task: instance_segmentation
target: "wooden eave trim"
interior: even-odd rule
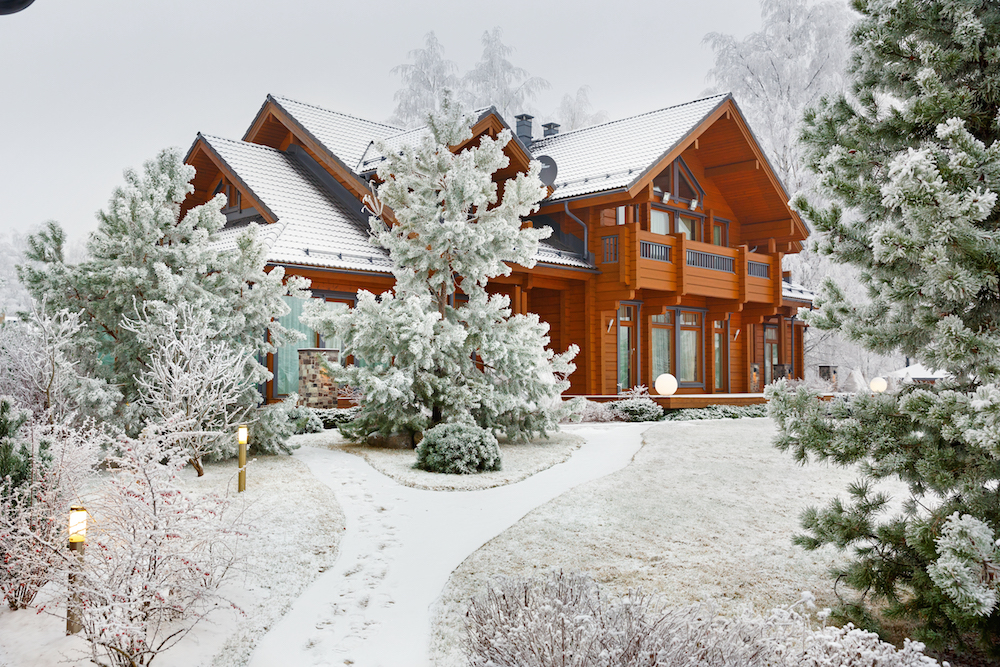
[[[268,94],[268,99],[251,128],[245,136],[244,141],[252,141],[269,114],[289,130],[302,146],[313,152],[325,166],[334,171],[337,175],[359,200],[369,193],[368,184],[303,126],[272,97]]]
[[[193,157],[198,150],[202,151],[225,176],[240,189],[242,196],[248,198],[267,223],[272,224],[277,222],[278,218],[231,167],[199,133],[199,134],[187,157]]]
[[[784,206],[789,213],[799,240],[805,240],[809,235],[808,230],[798,214],[787,204],[790,198],[783,185],[773,170],[767,158],[738,107],[730,96],[724,105],[731,114],[731,118],[736,122],[737,126],[759,163],[760,168],[769,180],[772,186],[781,198]]]
[[[732,99],[731,95],[727,95],[714,110],[707,114],[699,123],[680,139],[660,158],[638,176],[628,187],[629,197],[634,197],[636,193],[651,182],[658,174],[678,157],[699,138],[701,134],[717,120],[735,107],[731,105]]]

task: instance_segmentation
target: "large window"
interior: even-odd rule
[[[704,204],[705,193],[682,158],[678,158],[653,179],[654,192],[660,197],[663,203],[671,202],[693,205],[693,208]]]
[[[693,217],[681,215],[676,215],[676,233],[685,236],[688,240],[695,241],[700,241],[698,231],[700,227],[700,220]]]
[[[665,235],[670,233],[670,212],[659,209],[653,208],[650,211],[650,232],[657,234]]]
[[[299,387],[298,358],[298,349],[313,348],[317,346],[317,337],[315,332],[300,322],[299,318],[303,311],[306,300],[287,296],[283,298],[290,309],[287,314],[278,318],[278,322],[284,327],[303,333],[304,339],[288,343],[278,348],[274,356],[274,374],[273,395],[278,396],[284,396],[297,392]]]
[[[651,382],[655,382],[656,378],[665,373],[672,373],[673,367],[672,361],[674,357],[672,353],[674,336],[674,326],[673,311],[667,311],[666,313],[652,316],[651,344],[652,370]]]
[[[697,383],[701,381],[701,349],[702,345],[701,314],[696,312],[680,311],[679,318],[679,337],[677,368],[678,369],[677,378],[679,382]]]

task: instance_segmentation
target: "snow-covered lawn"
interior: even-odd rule
[[[431,655],[438,667],[464,665],[461,652],[462,622],[467,602],[493,575],[538,576],[553,568],[586,572],[608,589],[620,593],[637,586],[662,593],[671,602],[679,605],[712,599],[723,614],[748,604],[760,612],[798,600],[800,590],[813,590],[820,606],[833,603],[832,584],[826,573],[839,556],[830,549],[808,552],[791,544],[791,536],[799,531],[799,515],[807,505],[822,505],[831,497],[844,494],[848,483],[856,479],[855,472],[822,464],[797,465],[789,454],[777,451],[771,444],[775,428],[769,418],[652,424],[644,434],[645,444],[629,467],[576,488],[537,509],[466,559],[451,577],[437,608]],[[904,486],[887,486],[898,499]]]
[[[291,456],[271,456],[258,458],[249,465],[247,491],[236,498],[239,503],[245,503],[248,520],[255,527],[247,543],[246,568],[233,574],[221,592],[240,607],[242,614],[224,608],[210,614],[180,645],[155,659],[159,667],[231,666],[245,664],[257,639],[281,617],[308,584],[333,564],[344,529],[344,516],[331,489],[311,475],[305,465]],[[4,604],[0,611],[0,667],[90,666],[86,642],[79,636],[65,637],[64,602],[53,600],[53,615],[37,614],[32,610],[12,612]],[[191,489],[236,494],[235,463],[206,464],[206,475],[199,479],[191,468],[183,470],[183,482]],[[39,595],[44,602],[45,589]]]

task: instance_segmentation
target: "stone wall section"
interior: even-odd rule
[[[322,360],[326,359],[330,364],[336,364],[338,360],[339,350],[335,349],[309,348],[302,348],[298,350],[299,394],[299,405],[321,409],[336,408],[338,404],[338,395],[337,386],[329,376],[323,367]]]

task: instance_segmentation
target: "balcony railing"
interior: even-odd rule
[[[664,262],[671,262],[671,246],[659,243],[644,241],[640,241],[640,258]]]
[[[766,279],[770,279],[770,265],[767,263],[753,261],[748,261],[747,274],[752,277]]]
[[[603,237],[602,241],[603,247],[603,263],[616,263],[619,261],[618,254],[618,236],[613,235]]]
[[[688,249],[687,252],[687,264],[688,266],[735,274],[735,264],[733,258],[706,252]]]

